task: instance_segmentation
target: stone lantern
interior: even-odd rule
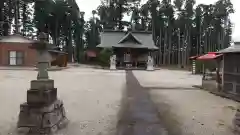
[[[54,80],[49,79],[48,72],[48,68],[50,64],[51,57],[48,51],[51,47],[49,43],[46,40],[47,36],[45,33],[41,33],[39,37],[39,41],[38,41],[29,48],[37,50],[38,58],[37,65],[38,71],[37,80],[32,80],[30,89],[27,92],[27,102],[20,105],[20,111],[17,126],[21,131],[22,128],[26,132],[33,134],[49,134],[54,132],[66,125],[67,119],[65,114],[65,110],[62,101],[57,98],[57,88],[54,87]]]

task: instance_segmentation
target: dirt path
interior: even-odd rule
[[[142,87],[141,87],[139,83],[131,71],[128,71],[126,77],[126,82],[127,88],[124,94],[123,93],[123,98],[121,108],[120,119],[117,127],[118,131],[117,135],[167,135],[167,131],[164,129],[158,116],[157,109],[154,105],[152,101],[150,100],[149,93]]]
[[[134,71],[134,74],[137,78],[141,85],[147,89],[150,93],[151,98],[158,107],[159,115],[161,119],[165,124],[168,131],[171,131],[171,135],[235,135],[232,131],[232,121],[235,114],[236,108],[240,104],[231,100],[216,96],[205,91],[200,90],[192,87],[192,85],[199,85],[201,82],[201,76],[191,75],[189,72],[181,71],[159,70],[159,71],[150,72]]]

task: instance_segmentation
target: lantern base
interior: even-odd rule
[[[154,71],[154,67],[149,65],[147,65],[147,69],[145,70],[150,71]]]
[[[238,133],[240,133],[240,107],[238,107],[237,111],[233,120],[233,122],[234,130]]]
[[[66,117],[64,106],[62,101],[57,99],[56,101],[49,105],[45,106],[38,106],[30,105],[26,103],[21,104],[20,106],[20,110],[19,117],[17,125],[18,129],[19,132],[23,132],[29,134],[35,134],[33,135],[40,134],[49,134],[53,133],[66,126],[68,122],[67,118]]]

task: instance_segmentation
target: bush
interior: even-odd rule
[[[112,54],[112,49],[102,49],[100,52],[97,60],[99,65],[104,66],[109,66],[110,58],[110,57],[113,53]]]

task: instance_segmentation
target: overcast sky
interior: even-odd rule
[[[239,5],[240,7],[240,0],[231,0],[233,4],[235,11],[235,12],[232,16],[231,14],[231,19],[234,24],[233,33],[233,40],[236,41],[240,41],[240,10]],[[85,12],[85,18],[88,19],[92,16],[91,15],[92,10],[96,9],[99,4],[100,4],[100,0],[76,0],[79,6],[80,10]],[[207,4],[212,4],[218,0],[196,0],[196,4],[202,4],[200,3]],[[148,1],[146,0],[141,0],[144,1]],[[127,18],[129,17],[124,17]]]

